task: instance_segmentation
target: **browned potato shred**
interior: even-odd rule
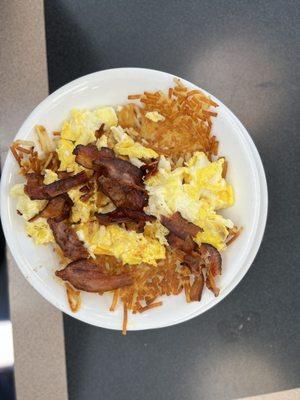
[[[211,118],[218,114],[214,111],[208,110],[209,107],[217,107],[218,105],[199,90],[193,90],[189,91],[179,80],[175,80],[175,88],[170,88],[167,95],[161,91],[153,92],[145,92],[142,94],[128,95],[128,100],[139,100],[143,105],[143,107],[131,104],[124,106],[118,114],[119,121],[121,126],[134,129],[139,131],[141,136],[134,138],[142,143],[144,139],[146,144],[159,153],[171,157],[175,162],[183,153],[192,153],[197,150],[205,152],[211,160],[212,155],[216,155],[218,150],[218,143],[215,137],[211,135],[211,131],[212,123]],[[166,119],[158,123],[153,122],[146,117],[147,112],[152,112],[155,111],[159,112]],[[137,121],[138,111],[141,117],[140,126]]]

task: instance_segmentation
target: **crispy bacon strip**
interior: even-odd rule
[[[202,271],[199,276],[196,276],[194,281],[190,289],[190,300],[193,301],[201,301],[202,294],[204,286],[204,277]]]
[[[104,127],[105,129],[105,125],[106,124],[102,123],[101,124],[97,130],[95,132],[95,136],[96,138],[100,138],[104,133],[105,132]]]
[[[45,192],[45,188],[43,184],[43,177],[41,174],[35,173],[29,173],[25,175],[27,182],[25,186],[24,187],[24,192],[28,195],[31,200],[38,200],[49,199],[49,195]]]
[[[99,179],[100,188],[104,194],[110,198],[115,205],[119,208],[124,208],[134,210],[142,210],[144,206],[146,206],[148,202],[148,194],[143,191],[138,190],[128,185],[122,183],[118,180],[105,177],[106,176],[101,176]]]
[[[192,237],[202,230],[195,225],[187,221],[177,212],[170,218],[163,216],[161,218],[161,223],[171,231],[167,236],[167,239],[171,247],[181,250],[185,253],[183,260],[185,264],[189,267],[191,271],[195,276],[195,280],[189,292],[190,300],[196,300],[200,301],[204,283],[202,269],[206,268],[206,278],[205,282],[207,287],[217,296],[220,292],[215,283],[214,277],[221,274],[222,260],[220,253],[215,247],[207,243],[203,243],[199,246],[193,241]]]
[[[205,267],[205,264],[198,252],[193,251],[191,254],[185,254],[184,258],[183,259],[184,263],[188,266],[192,273],[197,274]]]
[[[73,203],[72,201],[67,194],[63,194],[51,199],[50,199],[46,206],[40,213],[33,217],[30,221],[33,221],[41,217],[48,219],[48,218],[52,218],[55,222],[59,222],[69,217]]]
[[[200,254],[201,256],[204,260],[207,267],[209,267],[210,272],[211,272],[213,277],[218,276],[216,275],[221,275],[222,269],[222,260],[221,256],[219,252],[215,247],[211,245],[206,243],[202,243],[199,249]]]
[[[180,212],[175,212],[171,217],[161,216],[161,223],[169,230],[180,238],[184,240],[189,236],[193,237],[197,235],[197,233],[202,231],[202,229],[194,224],[188,221],[181,216]]]
[[[206,283],[207,288],[213,292],[216,297],[219,295],[220,289],[216,286],[215,282],[214,277],[211,271],[208,271],[206,278],[205,285]]]
[[[215,247],[211,245],[206,243],[202,243],[200,247],[196,245],[195,249],[191,252],[184,256],[184,262],[188,265],[192,272],[197,273],[203,268],[207,268],[207,270],[211,272],[213,278],[214,276],[220,275],[222,271],[221,266],[222,268],[222,260],[221,256],[219,252]]]
[[[184,252],[189,254],[190,253],[196,248],[196,244],[193,240],[191,236],[186,236],[188,237],[184,240],[177,236],[173,233],[169,233],[166,237],[170,246],[178,249],[183,251]]]
[[[105,176],[131,186],[137,189],[141,188],[143,191],[142,171],[137,167],[125,160],[117,158],[103,158],[99,159],[96,159],[93,163],[96,169],[100,169]]]
[[[67,223],[63,221],[59,222],[54,221],[53,219],[49,218],[47,221],[53,233],[56,242],[63,252],[64,256],[74,261],[84,258],[88,258],[89,254],[82,241],[80,241],[76,233]]]
[[[96,264],[88,260],[79,260],[73,262],[69,264],[62,270],[54,272],[60,278],[71,283],[76,289],[85,291],[90,292],[99,292],[110,291],[121,287],[126,286],[133,284],[133,280],[130,276],[126,274],[114,275],[108,275],[104,273]]]
[[[100,160],[106,158],[114,158],[115,156],[113,150],[104,147],[99,150],[96,145],[90,144],[89,144],[85,146],[83,145],[77,145],[74,150],[73,153],[76,157],[75,156],[75,161],[79,164],[88,169],[95,169],[94,165],[93,164],[96,160]]]
[[[136,210],[124,209],[117,209],[113,211],[105,214],[97,213],[95,215],[100,223],[101,225],[105,225],[106,226],[115,223],[120,223],[131,222],[133,221],[138,223],[141,222],[153,221],[156,219],[154,216],[148,215],[145,212]]]
[[[82,184],[86,183],[89,179],[87,175],[84,171],[81,172],[73,176],[63,179],[58,180],[48,185],[45,185],[44,188],[45,193],[50,197],[54,197],[59,195],[65,193],[71,189]]]
[[[140,168],[140,169],[142,172],[144,180],[145,180],[156,174],[158,170],[159,159],[156,159],[156,160],[150,163],[142,165]]]
[[[69,177],[73,175],[73,173],[72,172],[62,171],[58,171],[57,174],[59,179],[64,179]]]

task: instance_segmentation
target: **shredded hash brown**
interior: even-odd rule
[[[170,88],[167,95],[163,91],[149,92],[128,96],[128,100],[138,100],[141,104],[129,104],[124,106],[118,114],[120,125],[124,127],[133,129],[128,133],[139,132],[133,137],[138,141],[145,145],[149,146],[160,154],[171,157],[175,163],[184,155],[190,155],[196,151],[204,151],[207,155],[209,159],[218,153],[218,142],[215,137],[211,134],[212,126],[212,117],[218,116],[215,111],[211,111],[211,107],[215,108],[219,106],[199,90],[190,90],[182,84],[180,80],[176,80],[175,88]],[[166,119],[158,124],[147,118],[146,113],[156,111]]]

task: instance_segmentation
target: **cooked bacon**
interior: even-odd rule
[[[73,175],[73,173],[72,172],[62,171],[58,171],[57,174],[59,179],[64,179],[69,177]]]
[[[202,271],[199,276],[196,276],[192,285],[191,284],[190,293],[190,300],[193,301],[201,301],[202,294],[204,286],[204,277]]]
[[[103,123],[102,122],[100,126],[95,132],[95,136],[96,138],[100,138],[104,133],[105,124]]]
[[[76,157],[75,156],[75,161],[79,164],[88,169],[95,169],[93,162],[99,159],[112,158],[116,157],[114,153],[111,149],[104,147],[99,150],[96,145],[90,144],[89,144],[85,146],[83,145],[77,145],[74,150],[73,153]]]
[[[89,254],[82,241],[80,241],[76,233],[67,223],[63,221],[59,222],[54,221],[53,219],[49,218],[48,223],[53,232],[54,237],[56,242],[63,252],[64,256],[74,261],[84,258],[88,258]]]
[[[202,231],[202,229],[194,224],[188,221],[181,216],[180,212],[175,212],[171,217],[161,216],[161,223],[170,231],[179,237],[184,240],[189,236],[193,237],[197,235],[197,233]]]
[[[138,223],[140,222],[153,221],[156,219],[154,216],[148,215],[142,211],[125,209],[117,209],[113,211],[105,214],[97,213],[95,215],[100,223],[101,225],[105,225],[106,226],[115,223],[122,223],[131,222],[133,221]]]
[[[46,206],[40,213],[33,217],[30,221],[33,221],[40,217],[45,218],[50,218],[57,222],[63,221],[63,220],[68,218],[70,214],[73,203],[72,201],[67,194],[63,194],[49,200],[49,201]]]
[[[161,223],[171,231],[167,236],[167,240],[171,247],[181,250],[185,253],[183,261],[195,276],[194,287],[190,294],[190,299],[201,299],[201,295],[203,288],[204,280],[200,279],[202,275],[202,269],[206,268],[206,285],[216,296],[219,294],[219,290],[215,284],[214,277],[221,274],[222,260],[220,253],[215,247],[207,243],[203,243],[199,246],[193,241],[192,236],[194,236],[202,229],[187,221],[177,212],[170,218],[163,216],[161,218]]]
[[[128,185],[122,183],[118,180],[105,177],[104,175],[99,178],[99,184],[101,189],[104,194],[110,198],[115,205],[119,208],[124,208],[134,210],[142,210],[144,206],[146,206],[148,202],[148,195],[143,191],[138,190]]]
[[[146,179],[147,179],[156,174],[158,170],[159,159],[156,159],[156,160],[150,163],[142,165],[140,168],[141,172],[142,170],[143,178]]]
[[[167,238],[168,242],[169,243],[171,247],[181,250],[186,253],[190,253],[196,248],[196,244],[193,240],[191,236],[187,236],[184,240],[177,236],[173,233],[169,233],[166,238]]]
[[[43,184],[43,176],[41,174],[35,173],[28,173],[27,175],[26,173],[27,185],[30,186],[39,186]]]
[[[77,145],[73,151],[73,153],[75,156],[75,161],[79,164],[88,169],[93,169],[93,161],[97,159],[99,151],[96,145],[88,144],[90,145],[83,146],[85,145]]]
[[[107,177],[118,180],[118,181],[136,188],[137,189],[142,188],[143,190],[142,172],[140,169],[129,162],[125,160],[117,158],[102,158],[94,161],[95,168],[97,168]]]
[[[110,291],[121,287],[126,286],[133,284],[133,280],[130,276],[126,274],[114,275],[106,275],[103,271],[99,266],[92,262],[88,260],[79,260],[73,262],[69,264],[62,270],[54,272],[60,278],[71,283],[76,289],[85,291],[90,292],[99,292]]]
[[[221,275],[222,269],[222,260],[221,256],[219,252],[215,247],[211,245],[206,243],[202,243],[199,249],[199,252],[202,258],[204,259],[206,266],[212,274],[213,277],[218,276],[216,275]]]
[[[90,190],[90,188],[86,185],[82,187],[78,190],[83,193],[88,193]]]
[[[183,259],[184,263],[188,266],[192,273],[197,274],[199,274],[204,266],[205,268],[205,263],[197,252],[194,251],[190,254],[185,254],[184,258]]]
[[[212,275],[214,277],[221,274],[222,259],[220,253],[216,248],[211,245],[206,243],[202,243],[200,247],[197,244],[196,247],[193,251],[189,253],[184,256],[184,262],[188,265],[192,272],[197,273],[203,268],[206,268]]]
[[[208,271],[206,277],[205,283],[208,289],[212,291],[216,297],[219,295],[220,289],[216,286],[215,282],[214,277],[211,271]]]
[[[59,195],[65,193],[71,189],[82,184],[86,183],[89,179],[87,175],[84,171],[81,172],[73,176],[63,179],[58,180],[50,184],[44,186],[44,189],[45,193],[51,197],[54,197]]]
[[[45,187],[43,184],[43,177],[41,174],[35,173],[29,173],[25,176],[27,180],[26,186],[25,184],[24,188],[24,192],[28,195],[31,200],[38,200],[49,199],[50,196],[44,191]]]
[[[48,199],[51,197],[45,193],[44,186],[38,186],[32,187],[25,185],[24,188],[24,192],[28,195],[31,200],[43,200]]]
[[[100,159],[107,158],[115,158],[115,154],[113,150],[107,147],[102,147],[99,151],[99,157]]]

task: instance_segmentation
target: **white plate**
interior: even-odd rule
[[[163,298],[163,306],[138,315],[129,315],[128,330],[139,330],[169,326],[185,321],[203,313],[215,305],[231,292],[244,276],[253,261],[261,242],[266,222],[268,201],[266,180],[261,160],[254,144],[246,130],[240,122],[226,106],[212,96],[219,105],[218,114],[212,129],[220,142],[219,154],[226,156],[229,161],[228,179],[235,189],[236,202],[234,206],[224,212],[225,216],[230,218],[238,225],[244,228],[243,234],[222,254],[223,262],[223,275],[217,280],[221,291],[216,299],[209,290],[204,290],[201,302],[186,303],[183,295]],[[16,212],[16,201],[9,196],[10,187],[23,180],[18,174],[18,167],[12,155],[8,154],[2,174],[1,193],[1,218],[6,239],[11,252],[24,276],[41,295],[62,311],[78,319],[97,326],[113,329],[121,329],[123,315],[121,306],[113,313],[108,311],[111,300],[110,293],[102,296],[82,292],[82,306],[79,312],[74,314],[70,311],[66,298],[65,289],[55,277],[53,273],[58,265],[58,261],[50,246],[36,246],[24,231],[24,221]],[[37,124],[42,124],[50,131],[60,129],[60,124],[68,115],[71,108],[90,108],[108,105],[118,105],[126,102],[128,94],[140,93],[146,90],[166,89],[173,85],[174,76],[160,71],[134,68],[124,68],[101,71],[80,78],[64,86],[45,99],[29,116],[19,130],[16,139],[34,139],[33,127]],[[198,88],[188,81],[182,80],[184,84],[191,88]]]

